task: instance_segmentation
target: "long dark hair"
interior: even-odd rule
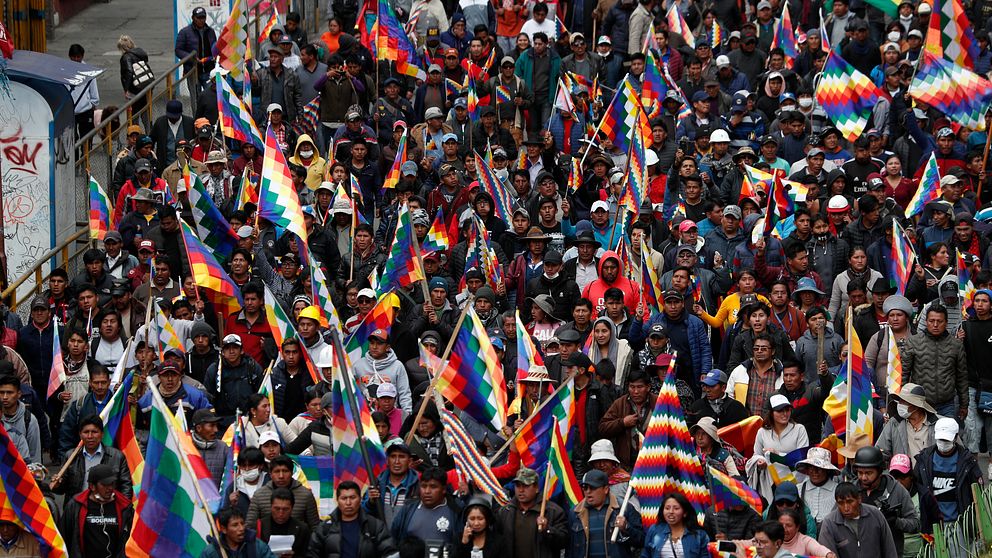
[[[695,509],[686,497],[682,493],[676,492],[672,492],[664,496],[662,504],[662,510],[665,503],[670,499],[674,500],[679,504],[682,509],[684,514],[683,521],[683,525],[687,530],[694,531],[700,529]]]

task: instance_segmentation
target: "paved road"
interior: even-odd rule
[[[106,69],[98,80],[102,106],[123,104],[124,100],[120,79],[119,62],[120,54],[116,47],[117,40],[123,34],[129,34],[137,45],[148,53],[151,66],[157,77],[174,63],[173,2],[169,0],[112,0],[108,3],[95,3],[56,29],[48,42],[48,53],[57,56],[67,56],[70,45],[76,43],[82,45],[86,51],[85,62]]]

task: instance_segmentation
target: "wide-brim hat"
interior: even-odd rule
[[[796,466],[797,471],[805,474],[804,469],[810,466],[833,472],[837,472],[841,471],[831,462],[831,454],[828,449],[819,447],[812,447],[808,450],[806,459],[799,461]]]
[[[534,226],[529,229],[526,236],[519,240],[526,241],[542,241],[547,242],[551,238],[546,234],[538,227]]]
[[[586,231],[578,234],[575,240],[575,245],[582,244],[591,244],[598,248],[602,247],[602,244],[596,239],[595,234],[590,231]]]
[[[225,155],[221,150],[215,150],[210,152],[205,162],[206,164],[219,163],[227,163],[227,159]]]
[[[157,201],[154,195],[150,189],[146,188],[139,188],[135,194],[130,198],[134,201],[155,202]]]
[[[550,295],[543,294],[528,299],[534,304],[543,310],[551,319],[556,320],[555,311],[555,304]]]
[[[554,379],[550,377],[550,375],[546,367],[542,365],[533,365],[527,370],[527,375],[517,381],[520,382],[543,383],[556,383]]]
[[[697,428],[702,430],[713,439],[715,444],[718,445],[722,444],[715,421],[712,417],[701,417],[698,422],[689,429],[691,436]]]
[[[929,413],[935,415],[937,414],[936,410],[926,401],[925,390],[922,386],[914,383],[907,383],[903,385],[898,393],[891,393],[889,396],[889,405],[893,405],[899,400],[910,405],[920,408]]]

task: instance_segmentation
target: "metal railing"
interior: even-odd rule
[[[32,268],[20,276],[7,286],[0,294],[0,299],[4,300],[11,311],[17,311],[21,301],[18,297],[18,289],[31,278],[35,279],[34,284],[25,299],[29,300],[43,290],[48,275],[43,274],[43,267],[46,262],[60,256],[62,260],[53,267],[66,267],[90,247],[88,240],[89,227],[82,227],[39,258]],[[76,249],[70,253],[72,245],[75,245]]]

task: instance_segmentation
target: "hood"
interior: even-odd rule
[[[752,232],[758,221],[761,217],[761,215],[757,213],[752,213],[744,218],[743,230],[744,236],[750,242]]]
[[[957,292],[959,288],[958,277],[952,274],[944,277],[938,281],[937,290],[939,301],[940,304],[946,307],[952,307],[957,308],[960,304],[960,297],[957,298],[953,304],[946,304],[940,295],[941,289],[945,284],[951,284]]]
[[[278,23],[274,25],[273,25],[269,32],[269,36],[271,33],[275,31],[279,31],[284,35],[286,35],[285,29],[283,25]]]
[[[391,349],[390,349],[382,359],[375,360],[368,353],[365,357],[369,362],[373,370],[377,373],[381,370],[388,368],[394,363],[398,362],[395,352]]]
[[[18,432],[23,432],[23,427],[22,429],[24,414],[26,411],[26,405],[22,402],[19,401],[17,408],[13,416],[9,417],[1,414],[2,420],[5,425],[8,424],[14,426]]]
[[[597,273],[600,278],[602,278],[602,265],[606,260],[611,258],[617,261],[618,265],[622,263],[619,256],[616,251],[610,250],[606,250],[599,259],[599,261],[597,264]],[[620,276],[618,273],[618,279]]]
[[[292,156],[288,162],[298,165],[300,165],[299,151],[302,144],[308,142],[315,146],[315,153],[313,160],[319,159],[319,153],[316,148],[316,144],[309,134],[301,134],[298,138]]]
[[[828,173],[825,184],[826,190],[829,191],[829,189],[835,180],[840,177],[844,177],[846,179],[846,174],[842,168],[835,168]],[[845,193],[847,192],[848,188],[850,182],[846,180]]]

